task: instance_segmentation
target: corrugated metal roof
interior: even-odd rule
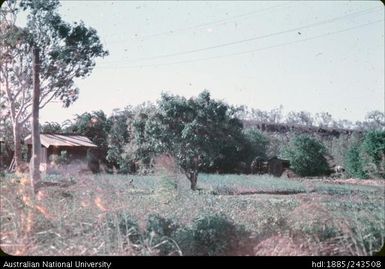
[[[40,134],[40,138],[41,142],[42,145],[47,148],[50,146],[80,146],[93,147],[97,147],[91,140],[84,136],[76,135],[71,135],[49,134]],[[31,144],[31,135],[28,135],[24,140],[26,144]]]

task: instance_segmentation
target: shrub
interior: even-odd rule
[[[183,255],[188,256],[214,256],[229,255],[237,250],[244,235],[244,230],[242,226],[237,226],[234,222],[230,220],[223,214],[217,214],[213,215],[203,215],[197,218],[193,221],[192,226],[188,226],[180,228],[173,233],[173,237],[182,251]]]
[[[224,255],[232,251],[236,250],[239,244],[240,240],[240,234],[242,229],[238,228],[234,222],[228,219],[225,215],[221,214],[215,214],[201,217],[196,219],[193,224],[192,231],[192,244],[194,251],[195,255],[209,256]]]
[[[170,255],[174,254],[179,253],[179,248],[175,242],[172,238],[179,227],[170,219],[165,218],[155,214],[149,216],[146,227],[146,238],[151,238],[152,244],[154,246],[156,246],[159,255]]]
[[[146,227],[148,233],[153,232],[154,232],[158,235],[171,237],[173,233],[177,230],[179,226],[174,223],[171,219],[164,218],[156,214],[154,216],[154,214],[149,216]]]
[[[372,177],[380,177],[385,178],[385,131],[371,131],[366,134],[361,147],[361,151],[363,162],[364,170],[366,170],[367,174]]]
[[[326,153],[326,149],[323,144],[308,136],[304,135],[301,135],[294,138],[284,152],[284,156],[290,160],[291,167],[298,175],[303,176],[315,176],[324,175],[329,173],[329,169],[327,161],[325,157]]]
[[[362,160],[361,162],[360,153],[360,146],[357,142],[357,144],[353,144],[348,150],[346,153],[345,160],[345,165],[346,171],[350,176],[360,178],[367,178],[367,175],[363,169]]]
[[[115,241],[121,238],[128,238],[132,244],[137,244],[140,242],[141,236],[139,232],[139,226],[134,218],[130,215],[124,212],[114,213],[107,214],[106,222],[109,229],[109,234],[111,241]]]
[[[345,163],[346,169],[349,175],[354,177],[361,178],[385,178],[385,131],[371,131],[366,134],[362,142],[363,143],[357,143],[351,146],[347,152],[345,158]]]

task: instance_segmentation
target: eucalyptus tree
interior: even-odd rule
[[[21,140],[20,129],[31,119],[32,111],[32,94],[33,90],[32,75],[32,48],[38,48],[40,52],[40,70],[39,75],[40,83],[39,109],[43,108],[47,104],[53,101],[60,101],[66,108],[78,98],[79,90],[75,83],[75,78],[84,78],[90,75],[95,66],[95,58],[108,55],[108,51],[104,50],[96,30],[87,26],[82,22],[66,23],[58,12],[59,0],[25,0],[19,1],[7,0],[0,9],[0,76],[1,90],[4,94],[4,103],[11,116],[13,129],[14,146],[15,150],[14,155],[17,169],[21,162]],[[26,22],[22,25],[18,23],[17,18],[26,18]]]

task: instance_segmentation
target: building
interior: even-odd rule
[[[45,171],[53,158],[51,156],[61,156],[62,152],[66,152],[66,156],[68,157],[69,161],[76,160],[82,160],[86,159],[88,149],[97,147],[94,143],[84,136],[77,135],[63,134],[46,134],[42,133],[40,136],[41,143],[40,170]],[[24,142],[28,147],[28,161],[30,160],[32,151],[32,143],[31,134],[25,138]]]
[[[251,164],[251,170],[252,174],[266,174],[266,173],[279,177],[281,176],[284,170],[290,167],[290,163],[288,160],[284,160],[279,158],[276,156],[266,160],[261,157],[256,157]]]
[[[287,160],[279,159],[278,157],[274,157],[267,160],[267,167],[268,173],[277,177],[280,177],[284,171],[286,169],[290,167],[290,162]]]

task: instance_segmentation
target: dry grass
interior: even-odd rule
[[[35,197],[32,193],[29,181],[26,176],[7,175],[0,179],[1,219],[0,241],[3,251],[13,255],[159,255],[161,249],[165,244],[173,245],[172,253],[183,254],[184,249],[178,250],[179,238],[160,239],[151,234],[145,234],[146,225],[149,215],[156,214],[171,219],[182,227],[190,227],[194,219],[204,214],[208,215],[221,212],[238,224],[243,225],[252,235],[234,255],[319,255],[371,255],[385,239],[385,227],[378,227],[384,220],[382,187],[375,185],[368,186],[323,184],[319,180],[311,192],[290,195],[266,194],[240,195],[214,195],[209,192],[192,193],[188,188],[188,182],[174,170],[170,173],[170,167],[175,167],[172,160],[165,158],[158,162],[160,176],[81,175],[68,173],[49,176],[44,180],[58,184],[47,184]],[[227,186],[240,190],[250,188],[280,192],[299,189],[303,190],[306,182],[259,177],[225,176],[208,176],[198,183],[209,189]],[[130,233],[123,233],[117,224],[122,213],[128,216],[138,223],[138,231],[140,240],[134,244],[130,239]],[[333,185],[343,187],[339,189],[333,189]],[[177,189],[172,183],[177,180]]]
[[[299,242],[294,242],[293,238],[288,236],[283,235],[279,236],[280,235],[275,235],[260,242],[254,249],[254,255],[257,256],[310,256],[314,253],[311,250],[302,244],[297,243]]]

